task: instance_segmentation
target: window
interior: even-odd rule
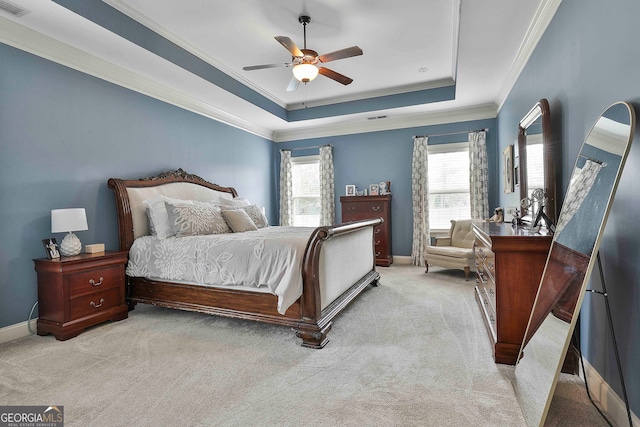
[[[308,226],[317,227],[320,223],[320,191],[319,156],[301,156],[299,157],[292,157],[291,161],[292,165],[293,217],[293,226]]]
[[[532,138],[528,136],[527,147],[526,145],[527,167],[527,182],[528,192],[527,196],[531,197],[533,190],[539,188],[544,188],[544,176],[543,153],[543,144],[540,138],[537,138],[533,143],[529,142]]]
[[[471,218],[470,205],[469,174],[469,153],[468,142],[462,143],[453,143],[428,146],[429,215],[430,230],[449,230],[451,220]]]

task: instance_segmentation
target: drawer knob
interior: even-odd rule
[[[90,306],[94,307],[95,308],[99,308],[103,305],[104,301],[104,298],[101,298],[99,304],[97,304],[93,301],[90,302]]]
[[[381,232],[381,229],[380,228],[376,228],[375,230],[375,234],[377,234]]]
[[[94,279],[90,279],[89,282],[92,286],[99,286],[103,284],[104,279],[101,275],[98,282],[95,282]]]
[[[377,245],[381,243],[381,241],[379,240],[377,241],[375,241],[375,245]]]
[[[381,252],[376,252],[375,255],[376,258],[380,256],[381,254]]]
[[[372,210],[377,212],[378,211],[380,210],[380,206],[372,206]]]

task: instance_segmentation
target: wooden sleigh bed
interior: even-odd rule
[[[373,234],[375,228],[383,219],[374,219],[316,228],[307,242],[302,261],[302,295],[281,315],[276,308],[278,299],[274,294],[230,287],[214,287],[180,283],[143,277],[127,277],[127,300],[131,311],[139,302],[177,309],[201,312],[288,326],[296,330],[296,336],[302,339],[302,346],[313,348],[322,348],[327,344],[333,318],[341,311],[369,285],[376,285],[380,276],[375,267]],[[181,199],[207,201],[213,195],[231,199],[237,197],[236,189],[211,183],[197,176],[179,169],[155,176],[131,180],[112,178],[108,180],[108,187],[114,191],[118,221],[120,251],[129,251],[136,238],[149,234],[145,207],[142,202],[150,196],[163,195]]]

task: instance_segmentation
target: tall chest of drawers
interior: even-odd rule
[[[342,222],[347,222],[365,219],[382,218],[383,222],[374,228],[374,240],[376,265],[381,266],[390,266],[393,262],[391,236],[391,200],[392,196],[390,195],[368,196],[341,196]]]
[[[475,294],[493,349],[495,363],[515,364],[544,269],[552,238],[549,234],[530,234],[524,227],[514,227],[509,223],[478,223],[473,225],[477,274]]]

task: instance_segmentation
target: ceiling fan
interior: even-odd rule
[[[319,66],[319,64],[341,59],[362,55],[363,51],[357,46],[353,46],[325,54],[319,56],[316,51],[306,48],[306,26],[311,22],[311,18],[306,15],[301,15],[297,20],[303,25],[304,37],[304,49],[299,49],[293,41],[288,37],[284,36],[275,36],[276,40],[292,54],[292,60],[288,63],[280,63],[250,66],[242,67],[246,71],[279,67],[293,67],[293,77],[286,91],[293,91],[297,89],[300,82],[307,83],[315,79],[319,73],[344,85],[349,84],[354,80],[350,78],[325,67]]]

